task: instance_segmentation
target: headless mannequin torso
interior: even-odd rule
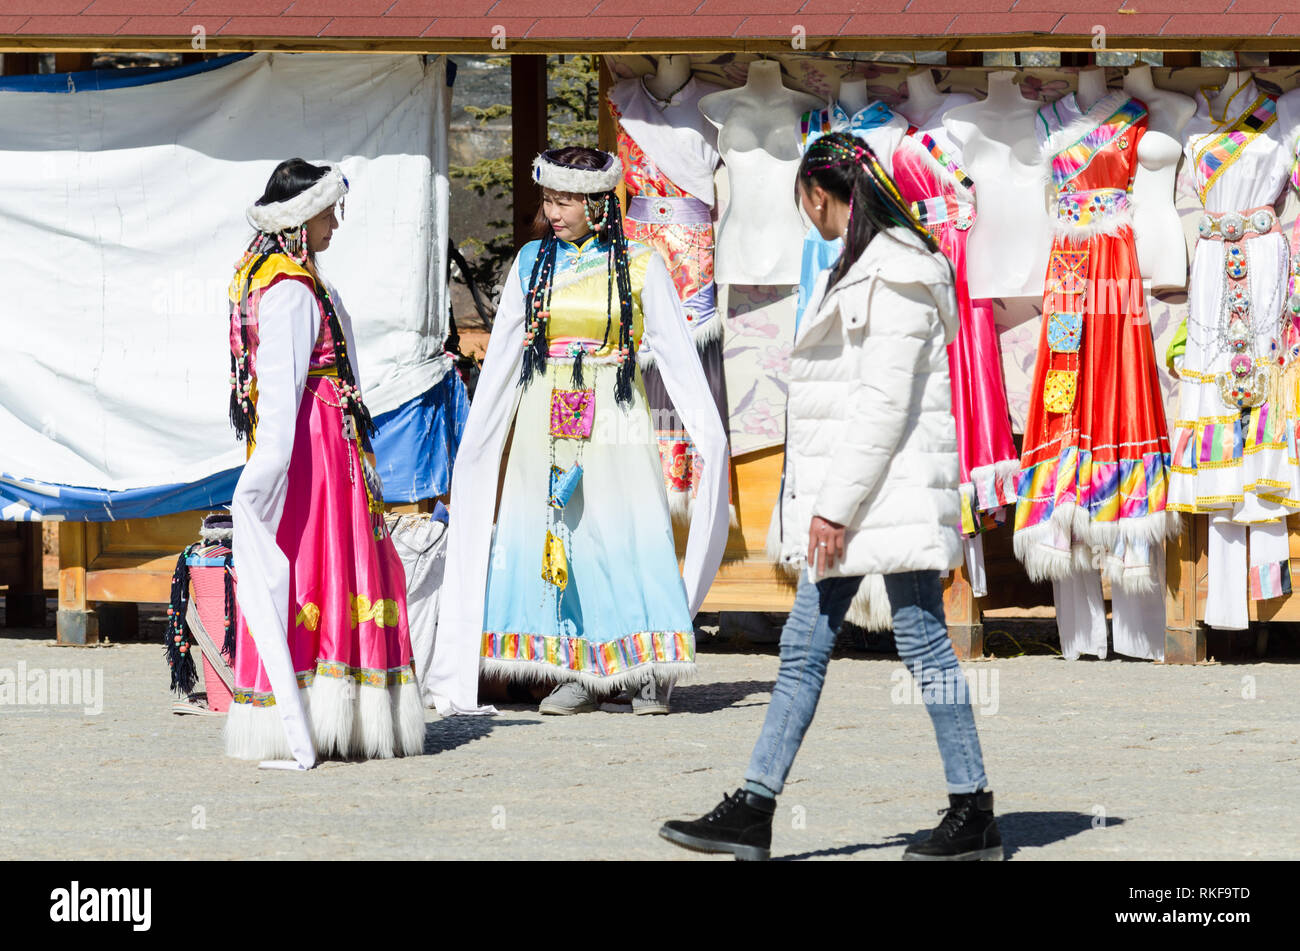
[[[719,224],[715,257],[715,279],[719,284],[792,285],[799,282],[801,243],[805,227],[793,198],[794,178],[800,158],[798,130],[801,113],[822,106],[816,97],[787,89],[782,83],[780,63],[762,60],[751,63],[745,86],[708,95],[699,102],[700,113],[719,130],[718,148],[728,169],[730,200]]]
[[[661,101],[668,100],[688,82],[691,77],[691,64],[690,57],[685,55],[666,55],[659,58],[655,74],[646,76],[643,81],[647,90],[657,99]]]
[[[1122,84],[1127,92],[1144,103],[1148,110],[1148,129],[1138,144],[1139,167],[1132,188],[1134,230],[1140,271],[1153,289],[1173,289],[1186,287],[1188,268],[1186,237],[1174,201],[1175,178],[1182,151],[1182,134],[1197,105],[1191,97],[1159,89],[1154,84],[1149,65],[1129,69]]]
[[[968,240],[968,279],[971,298],[1041,296],[1052,240],[1042,187],[1047,175],[1035,136],[1034,119],[1041,102],[1024,98],[1013,81],[1016,73],[1008,71],[989,74],[988,99],[949,110],[943,117],[943,126],[964,157],[964,167],[979,188],[978,214]]]

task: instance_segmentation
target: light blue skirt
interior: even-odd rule
[[[636,377],[631,405],[624,407],[615,402],[615,365],[586,365],[583,382],[594,391],[594,415],[589,439],[551,437],[552,389],[572,390],[570,361],[551,359],[545,375],[536,377],[521,395],[493,539],[486,598],[482,655],[486,672],[523,680],[578,680],[606,691],[641,682],[648,674],[666,684],[694,673],[695,655],[693,628],[676,554],[657,443],[639,373]],[[577,487],[561,510],[550,505],[552,465],[568,471],[576,464],[583,468]],[[562,545],[567,577],[563,588],[542,576],[549,532]]]

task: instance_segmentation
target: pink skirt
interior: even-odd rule
[[[383,524],[382,505],[373,504],[363,475],[359,445],[343,436],[343,414],[333,378],[310,376],[299,409],[288,478],[286,501],[276,540],[290,562],[288,633],[290,652],[318,756],[382,758],[423,752],[424,713],[415,678],[407,619],[404,568]],[[270,685],[242,613],[237,611],[237,650],[234,673],[235,690],[226,730],[227,753],[247,759],[289,758],[288,746]]]

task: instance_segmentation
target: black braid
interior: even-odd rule
[[[616,197],[611,194],[608,202],[607,231],[611,237],[612,272],[616,278],[620,307],[618,347],[624,358],[617,367],[615,394],[617,403],[628,406],[632,399],[632,384],[636,367],[635,346],[632,339],[633,325],[633,298],[629,267],[628,243],[624,231],[620,205]],[[608,306],[608,313],[612,319],[612,306]]]
[[[227,556],[227,565],[223,568],[224,594],[225,631],[221,650],[233,665],[236,657],[237,641],[237,621],[235,609],[234,582],[230,564],[233,553]]]
[[[249,269],[238,301],[234,306],[238,315],[241,346],[241,353],[238,359],[233,351],[231,352],[231,375],[233,379],[229,408],[230,421],[239,441],[253,434],[257,423],[257,414],[255,405],[251,399],[244,399],[239,395],[250,378],[250,360],[245,307],[253,278],[269,257],[280,250],[273,236],[265,233],[257,233],[244,254],[252,253],[258,255],[254,264]]]
[[[543,240],[533,267],[525,297],[525,331],[533,335],[524,350],[521,380],[521,385],[527,386],[535,376],[545,372],[548,351],[547,332],[552,286],[559,240],[551,232]]]
[[[230,419],[237,436],[241,440],[253,433],[257,424],[256,406],[252,401],[241,398],[240,393],[250,376],[246,314],[245,309],[253,280],[260,269],[273,254],[283,253],[274,235],[259,232],[245,251],[258,255],[244,281],[239,301],[235,306],[239,316],[242,358],[237,359],[232,350],[231,371],[235,380],[230,399]],[[355,378],[339,316],[331,298],[320,280],[313,275],[313,289],[327,320],[333,340],[336,369],[340,379],[352,391],[355,387]],[[347,400],[348,410],[352,415],[365,450],[372,451],[370,438],[378,432],[370,413],[358,393]]]
[[[611,191],[597,200],[605,203],[604,229],[598,234],[597,244],[607,250],[607,320],[603,343],[608,344],[613,322],[615,293],[617,293],[619,316],[617,350],[626,355],[617,367],[615,389],[616,402],[625,406],[631,403],[636,356],[633,341],[633,295],[629,270],[628,249],[619,202]],[[533,266],[525,296],[526,333],[533,334],[525,346],[520,384],[527,386],[535,375],[545,372],[548,349],[547,337],[553,280],[555,275],[558,241],[553,232],[546,235]],[[585,350],[574,355],[572,378],[575,389],[583,386],[583,362]]]
[[[336,370],[341,381],[346,384],[351,394],[347,401],[348,410],[353,418],[364,449],[368,452],[372,451],[370,438],[378,432],[370,413],[355,388],[355,379],[352,365],[348,355],[347,342],[341,326],[341,322],[331,297],[325,289],[321,280],[317,279],[315,283],[316,295],[325,313],[332,334]]]
[[[165,636],[164,647],[170,670],[170,689],[189,695],[197,683],[197,672],[193,656],[194,642],[186,621],[189,601],[189,574],[188,559],[197,545],[186,546],[179,555],[173,575]]]

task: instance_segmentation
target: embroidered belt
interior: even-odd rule
[[[911,203],[911,210],[923,226],[929,231],[946,222],[951,222],[956,229],[964,231],[972,227],[975,215],[975,208],[973,204],[959,199],[953,196],[938,196]]]
[[[1274,210],[1268,206],[1263,206],[1246,211],[1219,213],[1205,212],[1197,225],[1199,235],[1202,239],[1235,242],[1251,236],[1267,234],[1281,231],[1280,224]]]
[[[595,355],[600,351],[609,347],[606,341],[587,338],[563,337],[552,337],[548,343],[548,358],[563,358],[572,359],[577,356],[577,351],[580,346],[584,352],[583,359],[585,363],[596,364],[614,364],[618,362],[616,352],[601,356]]]
[[[1277,338],[1270,339],[1267,353],[1256,339],[1248,277],[1249,267],[1246,250],[1238,243],[1251,236],[1280,232],[1281,228],[1272,207],[1262,206],[1241,212],[1205,213],[1197,225],[1201,239],[1222,241],[1225,276],[1220,313],[1227,316],[1226,325],[1219,329],[1219,352],[1228,354],[1229,372],[1215,374],[1214,381],[1226,406],[1242,412],[1267,401],[1274,374],[1278,372],[1276,364]]]
[[[636,196],[630,199],[628,210],[628,218],[640,222],[654,224],[700,224],[711,223],[712,213],[708,205],[694,198],[688,197],[681,198]]]
[[[1108,188],[1081,190],[1063,193],[1058,196],[1056,214],[1059,222],[1082,227],[1087,226],[1097,221],[1127,212],[1130,206],[1128,195],[1126,189]]]

